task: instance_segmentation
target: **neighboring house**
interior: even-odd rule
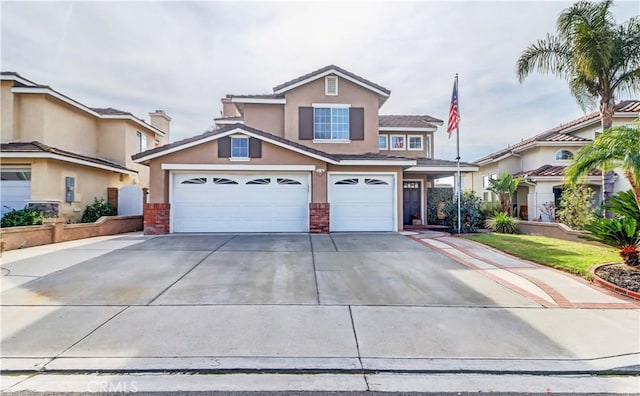
[[[486,201],[491,201],[496,199],[488,189],[490,178],[498,178],[505,172],[524,178],[514,197],[514,205],[517,209],[518,216],[524,219],[538,219],[549,220],[541,207],[548,202],[558,203],[563,189],[563,178],[565,168],[578,150],[594,140],[601,131],[600,113],[595,112],[583,117],[551,129],[523,141],[490,154],[476,161],[480,168],[469,178],[465,187],[473,189]],[[613,126],[628,125],[635,126],[640,113],[640,100],[627,100],[616,104]],[[601,202],[602,186],[602,173],[594,169],[586,178],[586,182],[595,192],[595,201],[598,206]],[[623,174],[618,170],[613,178],[606,182],[607,191],[619,191],[629,189],[630,185]]]
[[[123,188],[127,186],[136,186],[125,191],[141,195],[141,189],[148,187],[149,169],[130,160],[132,154],[167,143],[170,119],[162,110],[150,114],[150,124],[127,112],[109,108],[90,108],[56,91],[48,86],[37,84],[13,72],[1,72],[1,143],[0,154],[1,176],[0,186],[2,214],[12,209],[20,209],[26,206],[43,209],[51,216],[62,217],[72,221],[78,220],[85,206],[93,202],[94,197],[107,197],[107,188]],[[139,202],[127,203],[129,208],[142,208],[142,196]]]
[[[426,115],[379,115],[379,109],[390,96],[389,90],[339,67],[331,65],[274,87],[272,95],[228,95],[222,99],[223,115],[215,120],[218,129],[134,155],[135,162],[148,165],[151,171],[149,204],[145,207],[145,233],[187,232],[309,232],[350,231],[396,231],[418,219],[425,219],[427,191],[435,179],[452,175],[456,168],[455,162],[433,159],[433,134],[442,121]],[[462,169],[465,173],[478,169],[475,165],[463,163]]]

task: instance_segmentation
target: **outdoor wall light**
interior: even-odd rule
[[[315,168],[315,173],[320,176],[324,174],[326,170],[322,168],[317,168],[316,170]]]

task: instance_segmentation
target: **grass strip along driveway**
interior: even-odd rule
[[[617,262],[621,261],[619,255],[616,250],[612,248],[539,236],[529,235],[514,235],[494,233],[469,235],[467,238],[501,250],[514,256],[582,276],[588,279],[590,278],[589,269],[595,265],[604,263]]]

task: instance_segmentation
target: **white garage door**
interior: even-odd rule
[[[308,232],[309,173],[268,174],[258,173],[174,173],[171,205],[173,232]]]
[[[31,170],[28,168],[3,168],[0,172],[1,177],[0,184],[0,197],[1,211],[2,215],[14,209],[23,209],[27,204],[31,196]]]
[[[395,231],[394,215],[396,210],[394,195],[394,177],[390,175],[336,174],[329,176],[330,231]]]

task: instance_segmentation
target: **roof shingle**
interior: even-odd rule
[[[443,125],[443,121],[428,115],[379,115],[379,127],[409,127],[413,128],[420,127],[437,127],[433,124]]]
[[[529,177],[559,177],[564,176],[565,166],[556,166],[547,164],[540,167],[536,169],[528,171],[516,173],[514,176],[522,177],[526,176]],[[592,169],[588,174],[588,176],[600,176],[602,175],[601,171],[596,169]]]

